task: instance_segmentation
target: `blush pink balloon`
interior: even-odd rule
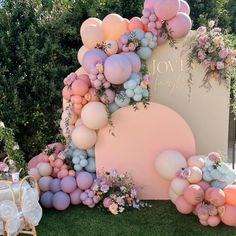
[[[205,193],[205,199],[211,203],[213,205],[217,207],[222,206],[225,202],[225,194],[223,190],[215,187],[210,187],[212,188],[208,188]]]
[[[184,197],[187,202],[192,205],[196,205],[201,202],[203,201],[204,197],[204,193],[203,189],[199,186],[194,184],[195,185],[189,185],[184,191]]]
[[[120,53],[126,56],[130,62],[132,66],[132,72],[136,73],[140,72],[141,66],[141,62],[140,58],[136,53],[132,52],[127,52],[129,53]]]
[[[178,196],[183,194],[185,189],[189,186],[189,182],[185,179],[177,178],[178,177],[174,178],[171,182],[170,187]]]
[[[84,54],[90,49],[87,48],[83,45],[79,50],[77,54],[77,57],[78,61],[82,66],[82,62]]]
[[[212,227],[215,227],[220,224],[221,220],[219,216],[209,216],[209,218],[207,220],[208,225]]]
[[[154,7],[156,0],[145,0],[144,3],[144,8],[149,8],[150,9],[154,8]]]
[[[54,163],[54,166],[58,168],[61,168],[63,164],[63,161],[60,159],[56,159]]]
[[[91,83],[88,75],[86,74],[82,74],[78,76],[78,79],[83,81],[84,82],[90,87],[91,85]]]
[[[42,162],[38,164],[37,167],[40,175],[43,176],[47,176],[51,175],[52,171],[52,167],[49,163],[43,162]]]
[[[75,205],[79,205],[81,202],[80,196],[82,192],[83,191],[78,188],[71,193],[70,194],[71,204]]]
[[[82,80],[77,80],[75,81],[74,81],[71,88],[73,95],[78,95],[83,96],[88,92],[89,88],[87,84],[87,83]]]
[[[90,18],[89,18],[82,23],[80,30],[80,35],[81,35],[83,30],[87,27],[91,25],[95,25],[101,27],[102,23],[102,22],[101,20],[97,18],[92,17]]]
[[[175,39],[181,38],[187,35],[191,29],[192,27],[192,22],[190,18],[186,13],[178,12],[176,16],[172,19],[167,21],[167,28],[170,33],[171,36]]]
[[[140,18],[138,17],[135,17],[131,18],[131,19],[128,26],[128,30],[131,32],[136,29],[142,29],[143,31],[144,27],[144,26]]]
[[[77,185],[75,178],[76,177],[69,176],[65,176],[61,181],[60,185],[63,192],[67,193],[71,193],[76,189]]]
[[[179,196],[176,200],[176,207],[179,212],[183,214],[191,214],[189,213],[193,212],[194,208],[194,206],[188,203],[183,196]]]
[[[179,12],[182,12],[187,14],[188,16],[190,13],[190,9],[189,5],[186,1],[182,0],[180,0],[180,5]]]
[[[196,184],[198,185],[205,191],[209,188],[211,187],[210,184],[204,181],[201,181]]]
[[[200,169],[204,166],[205,162],[204,160],[204,156],[191,156],[188,160],[188,165],[191,167],[195,166],[200,168]]]
[[[89,189],[92,185],[93,183],[93,179],[92,175],[88,172],[79,172],[76,178],[77,184],[80,189],[85,190]]]
[[[106,59],[104,66],[104,74],[106,78],[110,83],[118,85],[123,83],[128,79],[131,74],[132,70],[132,65],[129,60],[125,55],[121,54],[115,54]]]
[[[233,205],[226,204],[226,205],[219,207],[218,210],[220,217],[223,223],[229,226],[236,226],[236,206],[231,206]]]
[[[180,5],[180,0],[156,0],[154,6],[154,10],[157,17],[162,20],[169,20],[176,16],[177,13],[179,9]]]
[[[71,95],[71,100],[72,104],[81,104],[82,102],[82,97],[79,95],[73,95],[72,97]]]
[[[91,49],[85,53],[83,58],[82,65],[86,72],[89,73],[90,73],[90,68],[98,63],[104,63],[105,59],[106,61],[107,56],[101,49],[93,48],[95,49]]]

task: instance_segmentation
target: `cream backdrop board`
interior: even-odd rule
[[[228,144],[229,105],[229,91],[224,84],[220,85],[215,79],[211,79],[212,89],[208,91],[204,88],[200,88],[204,75],[204,67],[195,63],[192,71],[193,79],[193,83],[190,96],[187,81],[189,74],[187,64],[187,53],[183,53],[184,46],[189,37],[195,32],[190,32],[189,35],[177,42],[177,49],[170,47],[168,43],[158,46],[153,52],[152,56],[148,61],[148,68],[152,77],[151,90],[151,101],[159,103],[170,107],[180,114],[187,122],[193,131],[196,141],[196,150],[198,154],[206,154],[212,151],[217,151],[227,156]],[[179,136],[181,139],[181,132]]]

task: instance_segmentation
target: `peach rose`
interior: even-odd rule
[[[118,213],[118,205],[114,203],[113,203],[109,206],[109,210],[113,215],[117,215]]]

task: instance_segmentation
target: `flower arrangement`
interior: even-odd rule
[[[212,20],[208,22],[208,26],[202,26],[198,28],[195,40],[191,39],[190,48],[193,50],[190,50],[188,62],[189,62],[189,68],[192,69],[192,64],[194,61],[205,66],[206,70],[205,76],[203,80],[203,86],[209,89],[211,88],[210,78],[214,78],[220,82],[218,83],[224,82],[227,86],[229,83],[229,81],[232,77],[232,73],[233,63],[235,66],[236,54],[236,50],[230,49],[226,36],[222,32],[221,28],[215,26],[215,22]],[[190,72],[189,84],[193,83],[192,82],[192,77]]]
[[[92,189],[95,193],[95,196],[98,196],[100,200],[100,207],[106,210],[114,215],[116,215],[125,211],[133,208],[138,209],[149,205],[146,203],[140,202],[137,198],[137,190],[135,186],[132,182],[132,179],[127,173],[123,174],[119,174],[115,169],[110,172],[103,172],[99,174],[93,185]]]

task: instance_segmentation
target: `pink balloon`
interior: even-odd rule
[[[88,74],[83,67],[80,67],[79,69],[75,71],[76,75],[79,76],[85,74],[87,75]]]
[[[93,183],[93,179],[92,175],[88,172],[79,172],[76,179],[78,187],[82,190],[86,190],[90,188],[91,187]]]
[[[190,13],[190,9],[189,5],[186,1],[182,0],[180,0],[180,5],[179,12],[182,12],[187,14],[188,16]]]
[[[80,35],[81,35],[83,30],[87,27],[91,25],[93,25],[100,26],[101,28],[102,22],[100,19],[96,18],[89,18],[83,22],[80,29]]]
[[[176,16],[172,19],[167,21],[167,28],[173,38],[176,39],[181,38],[187,35],[191,29],[192,27],[192,22],[190,18],[187,14],[180,12],[178,12]]]
[[[192,205],[196,205],[201,202],[203,201],[204,197],[204,193],[203,189],[199,186],[195,184],[191,185],[189,185],[184,191],[184,197],[187,202]]]
[[[138,17],[133,17],[133,19],[132,17],[128,26],[128,30],[131,32],[136,29],[138,29],[138,28],[143,30],[144,28],[144,26],[140,18]]]
[[[54,153],[57,154],[58,154],[65,149],[65,146],[63,144],[59,143],[53,143],[48,145],[47,146],[47,147],[55,149]]]
[[[205,193],[205,199],[211,203],[213,205],[217,207],[222,206],[225,202],[225,194],[223,190],[218,188],[212,187],[210,188],[208,188]]]
[[[218,210],[220,217],[223,223],[229,226],[236,226],[236,206],[231,205],[227,204],[226,205],[219,207]]]
[[[154,10],[157,17],[162,20],[169,20],[173,18],[177,13],[179,9],[180,5],[180,0],[156,0],[154,6]]]
[[[69,207],[70,203],[70,198],[68,194],[61,191],[60,191],[55,194],[54,193],[53,200],[52,198],[54,208],[56,208],[58,210],[64,210]]]
[[[74,81],[71,88],[73,95],[78,95],[83,96],[88,92],[89,88],[87,84],[87,83],[82,80],[77,80],[75,81]]]
[[[210,184],[204,181],[201,181],[196,184],[198,185],[205,191],[209,188],[211,187]]]
[[[76,182],[75,177],[69,176],[65,176],[61,181],[61,188],[63,192],[67,193],[71,193],[75,190],[77,186]]]
[[[193,167],[189,167],[190,173],[190,174],[187,178],[187,180],[191,183],[197,183],[201,181],[202,179],[202,172],[200,168],[195,166],[191,166]]]
[[[75,205],[79,205],[81,202],[80,196],[82,192],[83,191],[78,188],[71,193],[70,194],[71,204]]]
[[[70,98],[72,94],[72,93],[71,89],[67,86],[65,86],[62,91],[62,95],[64,99],[69,100],[70,100]]]
[[[144,8],[150,8],[148,9],[154,8],[154,6],[156,2],[156,0],[145,0],[144,4]]]
[[[91,85],[91,83],[88,75],[86,74],[82,74],[78,76],[78,79],[83,81],[84,82],[90,87]]]
[[[188,203],[183,196],[179,196],[176,200],[175,205],[176,203],[176,207],[179,212],[183,214],[189,214],[194,210],[194,206]]]
[[[140,73],[141,66],[141,62],[140,58],[136,53],[132,52],[127,52],[129,53],[120,53],[126,56],[130,62],[132,66],[132,72],[138,73],[139,71]]]
[[[30,169],[35,167],[41,162],[43,162],[43,159],[46,154],[42,153],[40,153],[40,154],[32,158],[28,163],[28,168]]]
[[[87,48],[83,45],[79,50],[77,54],[77,57],[78,61],[82,66],[82,62],[84,54],[90,49]]]
[[[106,59],[104,66],[104,73],[106,78],[110,83],[118,85],[123,83],[128,79],[131,74],[132,70],[132,66],[129,60],[125,55],[121,54],[115,54]]]
[[[208,220],[207,221],[208,225],[212,227],[215,227],[220,224],[221,220],[219,216],[209,216]]]
[[[61,168],[63,164],[63,161],[60,159],[56,159],[54,163],[54,166],[58,168]]]
[[[93,48],[95,49],[90,49],[90,50],[86,52],[83,58],[82,65],[86,72],[89,73],[90,73],[90,68],[98,63],[102,63],[106,60],[107,56],[101,49],[99,49]]]

